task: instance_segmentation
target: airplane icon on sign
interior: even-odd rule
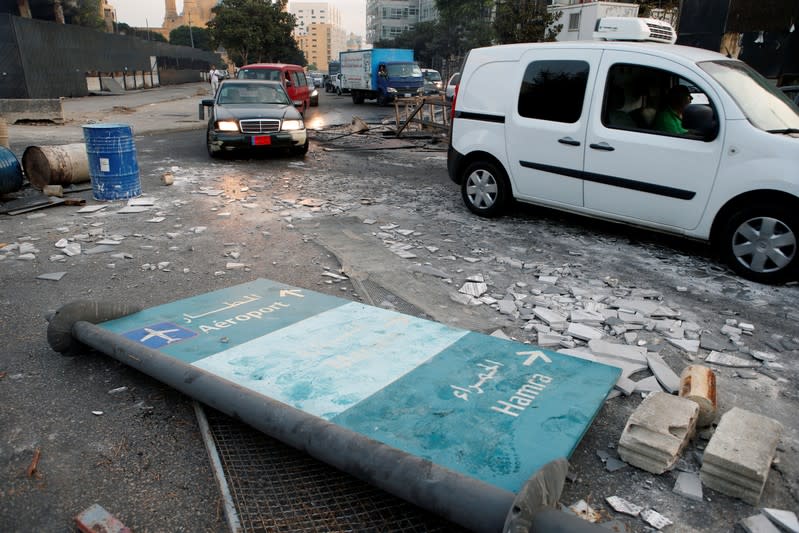
[[[166,334],[171,333],[175,333],[181,331],[177,329],[157,330],[145,327],[144,330],[147,334],[139,340],[139,342],[146,343],[149,339],[156,338],[162,339],[167,341],[167,344],[181,340],[180,337],[173,338]]]
[[[151,348],[158,349],[182,341],[195,337],[197,333],[191,330],[170,322],[164,322],[141,327],[123,334],[127,338]]]

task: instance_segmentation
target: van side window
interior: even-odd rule
[[[535,119],[567,123],[576,123],[581,117],[590,65],[585,61],[573,60],[543,60],[533,62],[528,65],[522,82],[518,104],[518,113],[523,117]]]
[[[692,82],[672,72],[646,66],[630,64],[614,64],[609,68],[601,117],[603,125],[609,128],[638,131],[651,134],[670,135],[709,141],[716,137],[718,124],[715,111],[707,95]]]

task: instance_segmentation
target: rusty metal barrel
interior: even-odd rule
[[[48,185],[58,185],[67,186],[74,183],[88,182],[90,179],[88,158],[84,142],[59,146],[30,146],[23,153],[22,161],[25,172],[32,186],[38,189],[42,189]]]
[[[6,148],[10,148],[9,139],[9,135],[8,124],[5,118],[0,117],[0,145]]]

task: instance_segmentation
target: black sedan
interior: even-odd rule
[[[308,138],[302,115],[294,106],[281,83],[277,82],[250,80],[226,80],[220,84],[215,99],[202,100],[202,106],[211,108],[207,131],[207,147],[209,155],[215,158],[238,149],[287,149],[294,155],[305,155],[308,150]]]

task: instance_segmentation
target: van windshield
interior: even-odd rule
[[[281,81],[281,71],[277,69],[270,69],[261,68],[257,69],[240,69],[237,76],[240,79],[249,79],[275,81]]]
[[[718,82],[736,102],[750,122],[756,127],[765,131],[776,132],[799,130],[799,108],[791,102],[780,90],[773,86],[757,72],[743,62],[719,60],[702,62],[697,64]]]
[[[421,77],[422,73],[420,67],[414,63],[396,63],[387,65],[387,72],[389,77]]]

